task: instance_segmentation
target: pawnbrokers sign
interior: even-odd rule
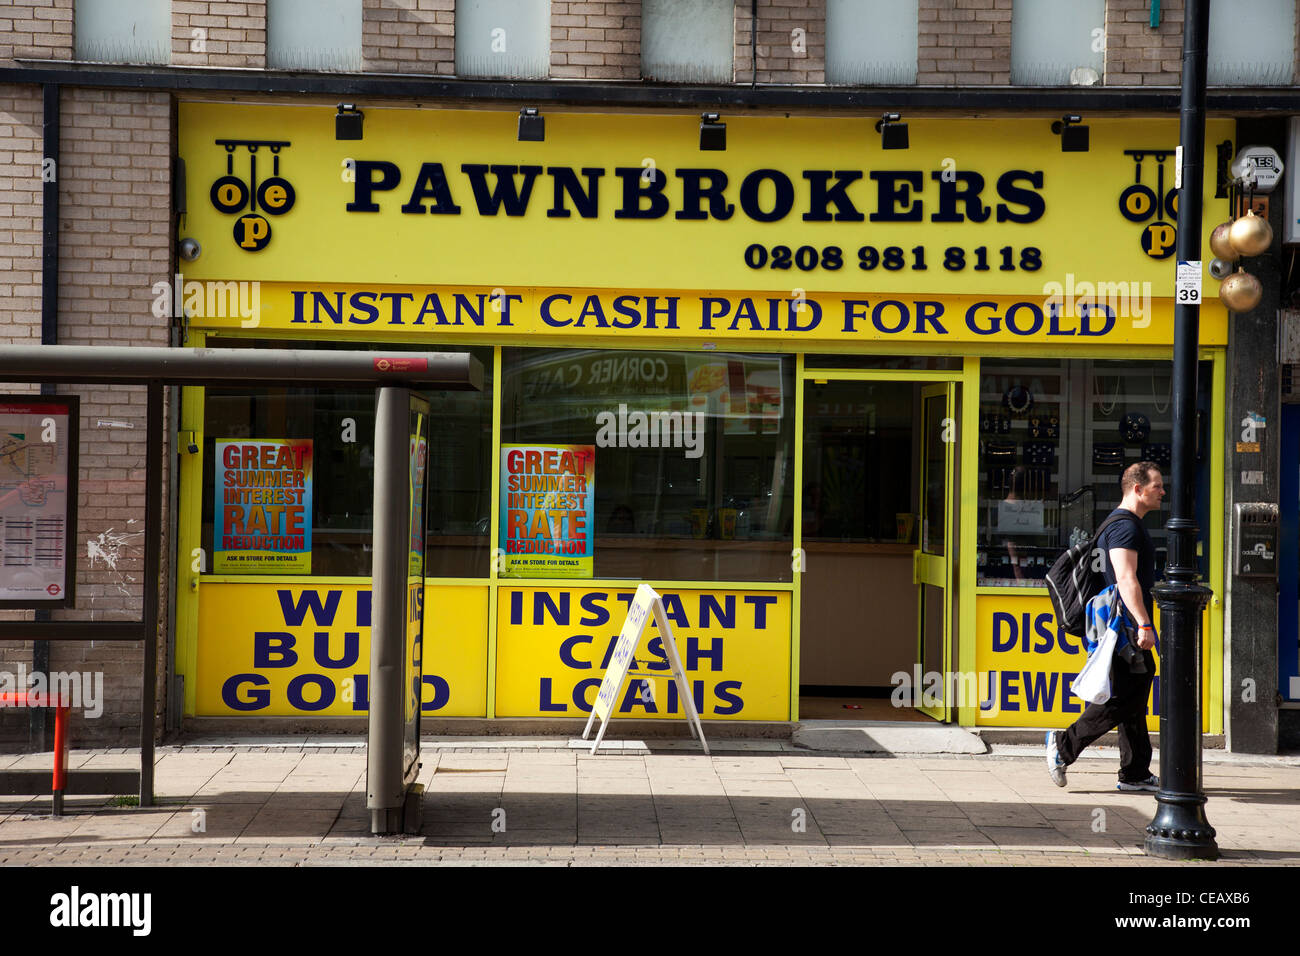
[[[443,283],[492,289],[757,290],[791,296],[796,288],[822,294],[1041,296],[1048,283],[1151,282],[1157,299],[1173,296],[1172,241],[1178,219],[1171,167],[1178,134],[1177,117],[1093,118],[1089,153],[1063,153],[1045,118],[910,118],[911,149],[886,153],[865,118],[761,115],[729,118],[727,151],[700,154],[696,116],[559,113],[549,117],[545,142],[517,142],[514,113],[488,110],[367,109],[364,141],[336,141],[332,108],[184,102],[180,107],[178,149],[194,189],[186,228],[205,251],[187,270],[197,279],[397,285],[427,282],[431,261]],[[1206,168],[1214,169],[1213,145],[1235,136],[1232,121],[1208,122]],[[1206,229],[1227,212],[1207,176],[1205,199]],[[575,301],[553,311],[568,318],[582,307]]]

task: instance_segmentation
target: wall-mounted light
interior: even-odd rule
[[[726,124],[720,121],[720,113],[702,113],[701,117],[700,132],[700,143],[699,148],[703,150],[726,151]]]
[[[881,134],[881,144],[883,150],[909,149],[909,138],[908,125],[900,121],[902,115],[894,111],[886,114],[875,125],[875,130]]]
[[[353,104],[339,103],[336,118],[336,140],[361,140],[363,136],[363,112]]]
[[[517,140],[523,142],[541,142],[545,140],[545,118],[539,114],[538,108],[522,108],[519,113]]]
[[[1077,114],[1067,114],[1059,121],[1053,121],[1051,128],[1052,132],[1059,135],[1061,139],[1061,148],[1063,152],[1089,152],[1089,126],[1081,125],[1082,117]]]

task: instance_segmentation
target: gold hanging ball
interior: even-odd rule
[[[1239,254],[1230,242],[1229,233],[1233,222],[1226,222],[1220,224],[1213,229],[1209,241],[1209,246],[1214,256],[1229,262],[1237,262]]]
[[[1266,220],[1250,212],[1234,221],[1229,229],[1229,240],[1232,246],[1240,255],[1249,256],[1261,255],[1269,249],[1273,240],[1273,231]]]
[[[1240,269],[1222,282],[1219,292],[1220,299],[1230,311],[1239,313],[1251,311],[1258,306],[1262,298],[1262,283],[1253,275]]]

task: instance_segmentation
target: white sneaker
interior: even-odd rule
[[[1053,782],[1059,787],[1065,787],[1067,783],[1065,765],[1059,756],[1055,731],[1048,731],[1046,735],[1046,757],[1049,773]]]

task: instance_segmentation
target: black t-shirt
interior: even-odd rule
[[[1137,551],[1136,572],[1147,613],[1147,621],[1153,621],[1153,604],[1152,591],[1155,581],[1155,549],[1149,533],[1132,512],[1117,508],[1112,514],[1128,514],[1107,527],[1097,541],[1103,557],[1103,573],[1108,586],[1116,583],[1115,573],[1110,561],[1109,550],[1116,547]],[[1129,608],[1130,615],[1136,617]]]

